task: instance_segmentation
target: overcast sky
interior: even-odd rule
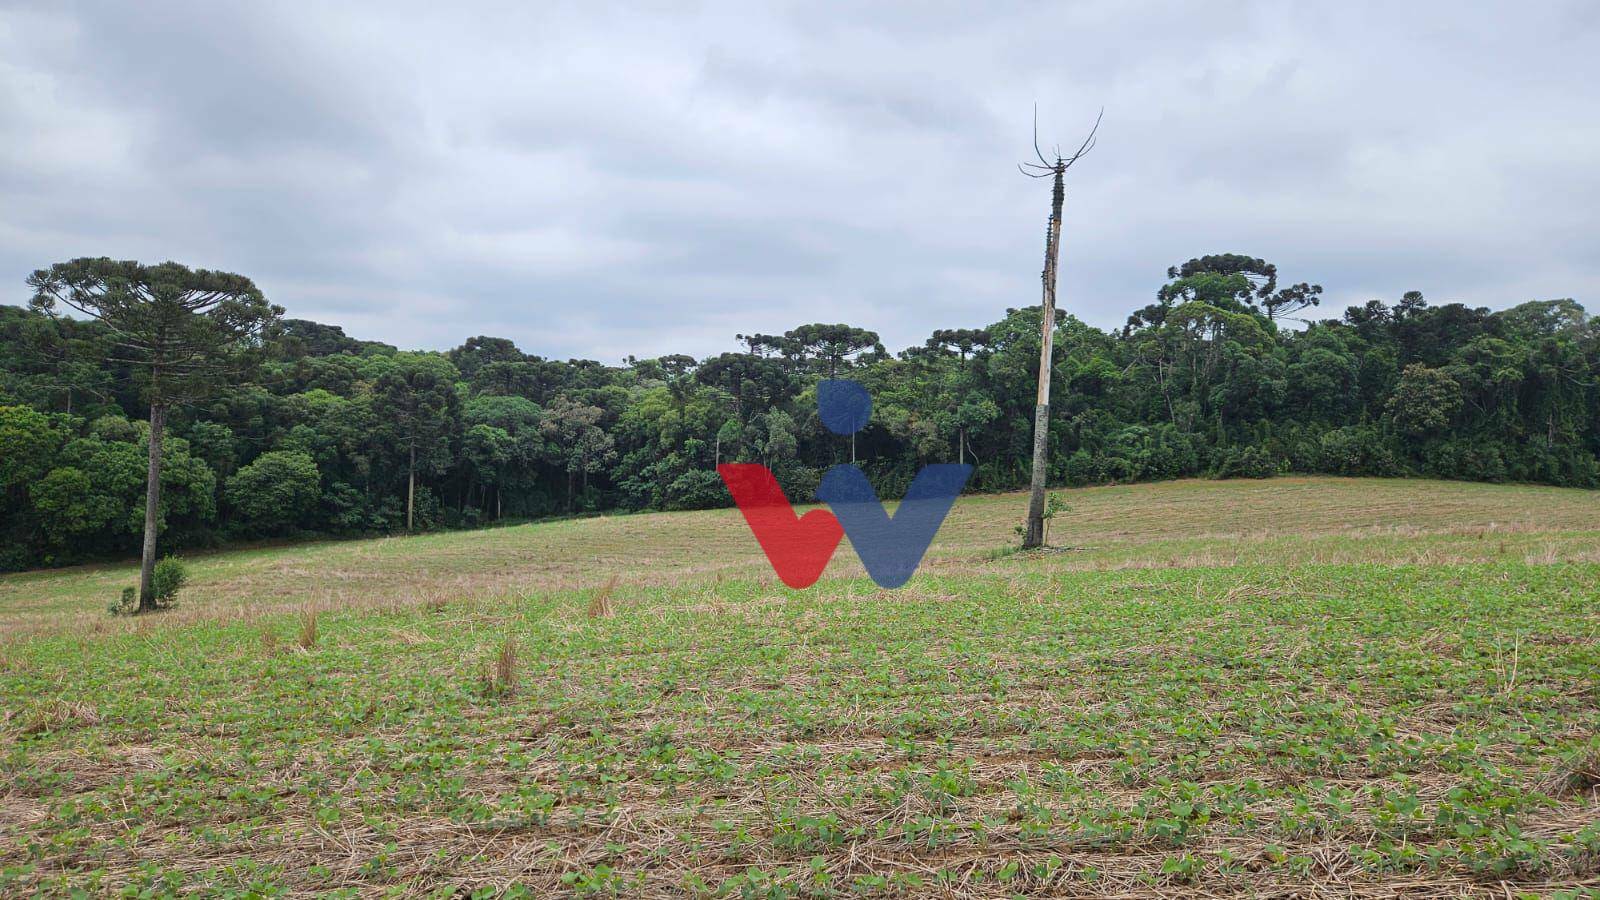
[[[1109,328],[1152,299],[1168,266],[1207,252],[1242,252],[1276,261],[1284,280],[1322,282],[1331,308],[1419,289],[1430,299],[1499,307],[1567,295],[1595,307],[1600,278],[1600,3],[1330,3],[818,4],[504,4],[459,11],[456,4],[138,4],[0,3],[0,302],[26,303],[29,271],[83,254],[184,263],[245,273],[292,316],[340,324],[353,336],[441,350],[479,333],[513,338],[527,353],[604,359],[733,349],[733,334],[839,320],[878,331],[892,351],[920,341],[935,327],[978,327],[1037,300],[1048,187],[1020,176],[1036,102],[1043,142],[1075,145],[1104,104],[1099,148],[1069,174],[1059,304],[1092,324]]]

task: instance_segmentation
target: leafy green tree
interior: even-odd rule
[[[29,487],[29,497],[50,553],[59,558],[80,558],[130,546],[130,540],[141,533],[145,465],[149,456],[142,436],[132,441],[108,440],[92,436],[70,440],[56,456],[52,470]],[[215,476],[204,462],[189,455],[186,442],[174,438],[167,449],[163,469],[158,523],[164,533],[175,528],[181,534],[202,532],[215,520]]]
[[[584,404],[566,396],[559,396],[547,407],[541,427],[554,460],[567,475],[567,508],[574,509],[574,490],[580,475],[586,492],[589,477],[616,458],[614,439],[598,425],[604,411],[597,407]]]
[[[696,377],[702,384],[722,389],[732,398],[734,409],[741,419],[747,422],[752,412],[758,413],[781,404],[791,396],[796,387],[795,381],[779,363],[762,357],[731,353],[725,353],[703,362],[696,372]]]
[[[971,355],[984,349],[990,343],[990,336],[987,329],[937,329],[925,342],[925,348],[933,351],[958,354],[963,363]]]
[[[1000,416],[1000,408],[995,402],[975,391],[969,391],[956,408],[954,415],[954,422],[957,429],[957,462],[965,463],[970,452],[972,434],[982,432]]]
[[[269,304],[249,278],[229,273],[190,269],[174,262],[150,265],[99,258],[81,258],[33,272],[27,282],[34,291],[32,307],[50,314],[66,306],[105,324],[122,360],[138,368],[149,405],[148,465],[140,587],[140,612],[156,608],[151,582],[156,556],[164,429],[168,410],[176,402],[202,398],[218,390],[226,378],[248,366],[283,313],[282,308]]]
[[[275,357],[283,359],[298,359],[308,357],[325,357],[343,354],[360,355],[373,349],[386,349],[392,353],[396,348],[378,342],[358,340],[348,337],[341,326],[323,324],[307,320],[286,318],[281,321],[277,340],[272,350]]]
[[[799,361],[812,363],[817,372],[827,378],[835,378],[856,357],[869,349],[882,356],[884,352],[877,333],[843,324],[819,324],[802,325],[784,334],[782,345],[786,355]]]
[[[24,567],[38,556],[41,532],[53,526],[48,513],[40,510],[34,499],[50,488],[41,489],[42,480],[58,463],[59,450],[72,435],[64,417],[48,415],[24,405],[0,405],[0,569]]]
[[[1184,299],[1200,299],[1227,309],[1230,304],[1223,299],[1260,311],[1270,320],[1289,317],[1294,313],[1319,305],[1322,286],[1304,282],[1279,289],[1277,267],[1261,259],[1233,253],[1224,253],[1191,259],[1182,265],[1169,268],[1168,277],[1176,280],[1162,290],[1162,301],[1170,306],[1174,297],[1188,293]],[[1210,291],[1200,285],[1209,285]]]
[[[480,335],[468,339],[462,346],[452,350],[447,355],[449,359],[457,368],[462,376],[471,381],[484,366],[495,363],[523,363],[526,358],[517,348],[513,342],[507,339]]]
[[[309,455],[300,451],[280,450],[263,453],[226,480],[225,495],[230,507],[242,517],[241,527],[246,531],[262,534],[303,526],[320,498],[320,475],[315,460]]]
[[[94,436],[73,440],[64,447],[58,464],[69,472],[57,486],[63,486],[71,472],[84,473],[89,484],[83,509],[95,511],[89,515],[64,514],[71,520],[56,537],[70,534],[82,535],[104,529],[110,537],[138,533],[142,523],[142,513],[138,503],[145,468],[138,441],[104,441]],[[52,510],[65,510],[71,499],[57,493]],[[170,466],[163,469],[163,478],[170,478],[171,470]],[[163,503],[171,502],[168,494],[162,498]],[[74,487],[82,486],[73,478]]]
[[[238,469],[238,453],[237,440],[231,428],[219,423],[207,421],[196,421],[189,426],[187,436],[192,454],[205,461],[218,476],[226,478]]]
[[[497,519],[503,515],[503,496],[508,488],[524,497],[512,509],[526,514],[530,507],[525,496],[534,492],[536,468],[548,453],[541,427],[545,414],[533,401],[517,396],[481,395],[470,399],[463,405],[462,422],[464,427],[463,460],[469,471],[468,494],[475,486],[494,491],[493,517]]]
[[[1463,404],[1462,386],[1446,371],[1415,363],[1405,368],[1397,385],[1387,404],[1387,412],[1401,433],[1420,437],[1445,430]]]
[[[29,498],[40,517],[41,529],[52,544],[62,546],[75,538],[101,530],[116,517],[121,507],[116,498],[98,490],[89,475],[80,468],[68,466],[52,469],[46,476],[32,483],[29,489]]]
[[[0,306],[0,387],[12,396],[42,410],[90,416],[115,408],[116,381],[122,374],[104,363],[113,350],[107,330],[94,320],[56,319]]]
[[[451,439],[455,432],[459,416],[459,399],[455,386],[457,371],[446,359],[430,354],[404,353],[396,355],[374,386],[375,412],[385,432],[403,452],[406,462],[406,530],[413,531],[415,523],[417,477],[419,470],[427,474],[439,474],[446,470],[452,461]]]
[[[463,436],[462,457],[471,469],[475,481],[487,487],[495,487],[496,499],[495,519],[501,516],[499,488],[506,469],[516,457],[517,440],[504,429],[481,423],[469,426]]]
[[[743,433],[743,428],[737,420],[730,419],[722,423],[715,433],[714,466],[720,465],[725,454],[729,459],[738,459]]]
[[[44,475],[50,468],[57,452],[67,439],[70,432],[50,416],[25,406],[0,406],[0,490],[8,492],[26,489],[27,485]]]
[[[766,465],[773,467],[795,456],[799,449],[794,418],[781,409],[775,409],[766,414],[762,421],[767,435],[763,447],[763,458]]]

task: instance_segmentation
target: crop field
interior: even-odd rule
[[[1417,481],[1284,478],[1252,482],[1181,482],[1064,491],[1046,554],[1008,553],[1025,501],[1020,495],[963,497],[919,573],[903,590],[881,591],[865,578],[846,542],[820,584],[800,592],[781,587],[735,510],[584,519],[426,536],[240,549],[190,558],[194,581],[174,611],[129,619],[105,613],[135,569],[124,564],[0,576],[0,895],[122,894],[751,897],[872,896],[1593,896],[1600,887],[1600,494],[1575,490]]]

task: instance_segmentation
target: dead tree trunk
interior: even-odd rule
[[[1041,547],[1045,540],[1045,524],[1050,396],[1057,275],[1064,196],[1064,176],[1067,169],[1092,149],[1100,121],[1098,117],[1095,126],[1078,150],[1070,156],[1063,156],[1058,149],[1053,163],[1045,158],[1037,145],[1037,125],[1035,121],[1035,149],[1039,164],[1029,163],[1022,170],[1034,178],[1052,177],[1052,206],[1047,231],[1044,268],[1042,272],[1041,345],[1034,427],[1033,453],[1029,504],[1023,548]]]
[[[1046,480],[1048,465],[1048,442],[1050,391],[1052,375],[1053,333],[1055,322],[1056,278],[1064,194],[1065,161],[1058,160],[1054,170],[1051,216],[1048,225],[1044,266],[1042,274],[1041,347],[1035,412],[1031,484],[1027,523],[1023,546],[1028,549],[1043,545]]]

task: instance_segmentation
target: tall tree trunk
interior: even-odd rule
[[[138,611],[142,613],[156,609],[156,599],[153,588],[153,573],[156,557],[163,433],[167,409],[164,403],[156,403],[151,406],[148,458],[146,506],[143,538]]]
[[[1023,548],[1033,548],[1043,545],[1046,478],[1048,466],[1048,434],[1057,266],[1063,205],[1065,164],[1058,160],[1054,173],[1051,216],[1048,225],[1044,270],[1042,274],[1041,345],[1034,429],[1034,439],[1029,508]]]
[[[410,448],[408,471],[407,516],[407,532],[413,531],[414,526],[415,469],[415,445]]]
[[[1170,380],[1166,375],[1165,364],[1158,360],[1156,366],[1156,373],[1159,385],[1169,414],[1169,418],[1174,427],[1178,427],[1178,421],[1170,390]]]

